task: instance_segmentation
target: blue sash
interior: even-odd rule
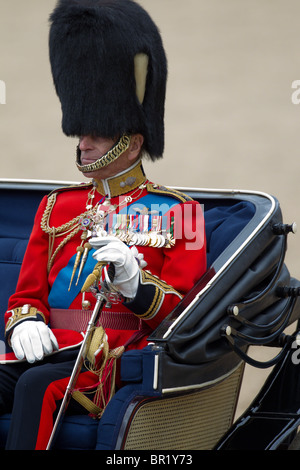
[[[78,284],[76,285],[77,280],[77,276],[79,268],[77,268],[70,290],[68,290],[74,265],[76,254],[70,259],[66,267],[61,270],[56,278],[52,287],[48,298],[49,304],[51,308],[61,308],[68,309],[72,303],[77,296],[80,292],[83,285],[87,277],[93,270],[97,262],[92,256],[95,251],[93,248],[89,253],[89,254],[81,274]]]

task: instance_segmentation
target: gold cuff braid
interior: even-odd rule
[[[8,320],[5,327],[5,335],[9,333],[9,332],[15,325],[24,320],[30,319],[34,319],[34,320],[38,318],[38,316],[42,317],[43,320],[46,324],[46,320],[44,315],[42,312],[38,311],[38,309],[29,305],[24,305],[24,306],[12,309],[6,313],[11,313],[11,315]]]

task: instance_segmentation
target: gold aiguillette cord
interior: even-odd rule
[[[84,266],[87,259],[88,255],[89,252],[92,247],[90,244],[91,243],[86,242],[84,246],[83,254],[80,266],[76,283],[77,286],[79,281],[79,280]]]
[[[75,260],[74,265],[70,282],[68,291],[69,290],[70,291],[74,276],[80,261],[81,256],[84,249],[82,246],[78,246],[77,248],[77,252]]]
[[[85,240],[86,240],[87,236],[87,232],[86,230],[82,233],[81,237],[81,241],[82,239],[81,245],[77,247],[77,252],[74,264],[70,282],[68,291],[69,290],[70,291],[73,280],[77,269],[80,263],[81,257],[83,252],[83,256],[84,262],[81,262],[80,270],[80,274],[83,268],[85,261],[86,261],[89,249],[87,251],[87,244],[90,248],[90,244],[86,243],[83,247],[82,245]],[[79,279],[80,275],[79,273],[76,284],[77,286]]]

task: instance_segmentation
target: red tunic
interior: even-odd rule
[[[206,253],[203,216],[200,205],[183,194],[149,184],[141,189],[137,188],[122,195],[110,197],[110,204],[117,206],[115,213],[133,210],[140,214],[142,210],[156,213],[158,207],[163,217],[174,216],[174,232],[175,244],[170,248],[154,248],[150,246],[137,246],[138,251],[143,254],[147,265],[142,272],[140,285],[135,299],[112,305],[109,311],[114,312],[130,312],[139,318],[152,329],[156,328],[204,273],[206,268]],[[90,253],[77,287],[76,283],[77,273],[75,275],[70,291],[68,290],[77,247],[81,244],[82,229],[58,250],[48,273],[47,267],[49,260],[49,235],[42,229],[41,224],[49,200],[46,196],[42,201],[36,215],[34,225],[22,266],[16,291],[10,298],[8,310],[5,315],[6,329],[8,335],[17,322],[27,319],[42,319],[51,325],[50,312],[52,308],[73,309],[82,309],[82,295],[80,291],[83,282],[96,263]],[[92,185],[80,185],[76,187],[57,191],[55,203],[48,219],[49,227],[59,227],[67,223],[86,211],[86,204]],[[111,348],[125,344],[132,334],[132,330],[114,330],[106,329]],[[26,304],[36,307],[38,313],[21,316],[15,321],[11,311]],[[77,341],[78,337],[70,332],[69,341],[67,332],[56,331],[57,339],[66,347]],[[51,251],[52,255],[64,238],[57,235]],[[94,296],[90,293],[85,296],[93,308],[95,301]],[[103,200],[103,196],[96,191],[94,205]],[[133,347],[142,347],[147,343],[143,340]],[[132,201],[124,203],[127,196],[132,196]],[[63,341],[60,340],[63,332]],[[141,221],[143,216],[139,215]]]
[[[127,349],[134,348],[143,348],[147,343],[147,338],[151,330],[155,329],[199,279],[206,270],[206,248],[203,216],[201,206],[181,193],[151,184],[143,184],[146,180],[140,166],[132,172],[102,183],[94,194],[93,207],[97,205],[105,209],[103,193],[110,197],[110,210],[114,208],[107,220],[113,219],[113,223],[106,228],[114,230],[114,215],[125,214],[133,216],[121,218],[121,222],[132,220],[137,233],[146,234],[146,241],[136,247],[143,256],[148,265],[140,272],[140,282],[135,299],[125,299],[105,308],[105,313],[111,316],[112,322],[105,328],[110,349],[125,345]],[[29,320],[44,321],[52,328],[61,349],[73,347],[82,341],[81,332],[73,330],[75,324],[68,324],[67,328],[61,328],[59,315],[76,310],[82,312],[82,297],[81,288],[87,276],[93,269],[96,263],[90,251],[77,285],[78,268],[70,288],[70,281],[78,246],[82,244],[82,226],[78,224],[78,219],[83,225],[88,218],[78,216],[86,213],[88,199],[93,187],[89,184],[59,190],[43,199],[37,212],[32,232],[25,255],[15,293],[10,297],[8,310],[5,315],[6,333],[8,340],[14,328],[19,322]],[[52,415],[55,409],[57,400],[62,398],[68,379],[62,379],[49,384],[43,399],[43,406],[40,412],[40,424],[36,446],[37,450],[46,448],[53,424]],[[176,240],[172,247],[151,247],[147,235],[155,228],[154,219],[162,231],[170,229],[169,234]],[[77,386],[88,386],[97,382],[98,376],[89,371],[79,375]],[[136,326],[113,325],[114,318],[119,318],[120,313],[126,313],[130,320],[136,320]],[[96,299],[90,292],[84,295],[92,310]],[[54,318],[53,312],[59,309],[58,322],[59,329],[51,326]],[[52,227],[61,227],[62,233],[56,233],[56,237],[51,237]],[[16,360],[14,354],[6,355],[5,361]],[[138,180],[134,186],[126,189],[134,179]],[[29,305],[26,310],[21,308],[25,305]],[[123,227],[118,224],[122,234]]]

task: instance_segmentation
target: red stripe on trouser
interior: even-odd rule
[[[69,381],[69,377],[67,377],[53,382],[48,386],[44,395],[40,419],[39,428],[35,450],[45,450],[49,441],[54,424],[53,415],[55,413],[57,406],[57,402],[63,399]],[[96,375],[90,372],[84,372],[79,375],[75,388],[80,387],[90,386],[96,383],[98,379]]]

